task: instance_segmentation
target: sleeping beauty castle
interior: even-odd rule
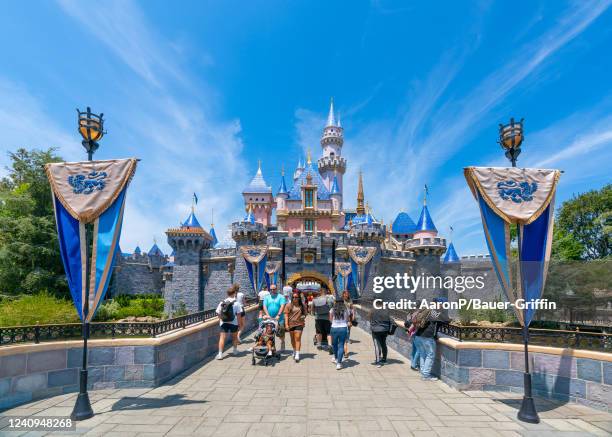
[[[180,226],[166,230],[168,242],[174,251],[169,257],[162,254],[156,244],[146,253],[123,254],[117,262],[112,290],[116,295],[150,292],[163,294],[168,315],[183,310],[190,312],[216,307],[231,283],[238,283],[246,294],[254,296],[264,286],[289,284],[303,288],[324,286],[334,292],[349,291],[353,297],[418,300],[439,297],[453,299],[456,294],[439,287],[420,287],[414,294],[402,289],[388,288],[381,294],[373,293],[373,281],[375,276],[418,275],[432,276],[465,275],[491,271],[491,264],[486,257],[459,258],[453,245],[438,233],[424,197],[417,223],[405,212],[400,212],[390,226],[378,220],[366,201],[364,177],[360,171],[355,210],[345,208],[344,177],[349,163],[342,154],[344,143],[344,130],[335,113],[332,101],[320,141],[321,155],[315,162],[309,152],[305,162],[300,159],[291,177],[281,171],[276,192],[267,183],[259,164],[256,174],[242,192],[246,215],[230,225],[235,248],[216,248],[217,240],[213,224],[208,231],[202,227],[193,210]],[[487,283],[491,285],[479,293],[491,294],[496,285],[494,275],[490,273]],[[464,297],[482,297],[474,294]]]

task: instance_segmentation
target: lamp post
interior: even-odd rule
[[[528,344],[529,342],[529,328],[527,322],[527,308],[523,309],[523,327],[522,331],[524,346],[524,394],[518,416],[519,420],[530,423],[539,423],[540,419],[537,413],[532,395],[532,381],[529,366]],[[516,167],[516,161],[521,152],[521,145],[524,139],[523,128],[523,118],[518,123],[512,117],[507,125],[499,124],[499,138],[498,142],[505,151],[505,155],[511,163],[512,167]],[[522,239],[519,225],[517,225],[517,237],[519,260],[522,252]],[[518,281],[522,281],[521,277]]]
[[[85,224],[86,236],[85,276],[87,295],[84,300],[82,313],[83,319],[82,327],[83,345],[82,368],[80,371],[79,388],[79,393],[73,410],[71,414],[71,419],[76,421],[85,420],[92,417],[94,415],[89,398],[87,389],[88,381],[88,375],[87,364],[88,352],[87,343],[90,330],[90,326],[87,320],[89,309],[89,297],[91,269],[90,262],[91,257],[93,229],[92,224]],[[78,117],[78,130],[83,138],[82,144],[86,150],[88,155],[88,161],[92,161],[94,152],[99,148],[98,141],[102,138],[105,133],[103,129],[103,114],[98,115],[91,112],[90,107],[87,107],[87,111],[82,112],[77,109]]]
[[[103,113],[97,114],[92,113],[89,106],[86,111],[82,113],[77,107],[78,119],[78,130],[83,138],[82,144],[86,150],[88,155],[88,160],[91,161],[95,152],[99,147],[98,141],[102,139],[103,135],[106,133],[103,128]]]
[[[500,124],[499,127],[499,143],[505,151],[505,156],[512,162],[512,167],[516,167],[516,161],[521,152],[521,148],[520,147],[524,139],[523,132],[523,123],[524,119],[522,119],[518,122],[515,122],[514,118],[510,118],[510,123],[506,125]]]

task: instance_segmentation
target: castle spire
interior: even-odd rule
[[[364,215],[365,213],[364,200],[364,194],[362,177],[362,173],[360,170],[359,174],[358,187],[357,200],[357,204],[356,213],[359,215]]]
[[[425,184],[424,187],[424,191],[423,206],[426,206],[427,202],[428,188],[427,184]]]
[[[311,155],[310,149],[308,149],[307,152],[307,165],[311,165],[312,164]]]
[[[333,98],[332,96],[330,103],[330,107],[326,126],[335,126],[334,109],[333,102]]]

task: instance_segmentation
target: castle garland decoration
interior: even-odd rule
[[[352,260],[360,266],[362,266],[370,262],[376,253],[377,249],[376,247],[348,246],[348,253]]]

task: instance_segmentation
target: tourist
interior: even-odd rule
[[[284,296],[278,293],[276,286],[270,286],[270,294],[264,298],[264,315],[277,321],[278,327],[277,335],[281,340],[281,348],[280,346],[281,353],[285,348],[285,335],[284,314],[285,300]]]
[[[328,313],[331,320],[331,331],[333,355],[332,362],[336,363],[336,369],[339,370],[342,368],[342,364],[344,353],[344,346],[348,338],[348,328],[350,317],[350,313],[343,300],[339,300],[334,303],[332,310]]]
[[[354,306],[348,290],[344,290],[342,294],[342,298],[349,313],[348,335],[344,347],[344,358],[347,359],[349,355],[348,346],[350,341],[350,337],[352,325],[353,321],[354,323],[355,317]]]
[[[220,321],[220,334],[219,338],[217,359],[221,360],[223,357],[223,350],[225,345],[227,332],[232,335],[233,355],[237,355],[238,335],[238,331],[244,312],[243,308],[236,299],[236,288],[233,286],[227,290],[228,297],[219,303],[218,307],[216,309],[216,313],[219,317]]]
[[[418,312],[424,310],[417,310],[412,313],[407,319],[404,324],[408,335],[411,340],[411,363],[410,368],[415,371],[419,371],[420,367],[420,356],[414,340],[415,339],[414,335],[416,330],[416,326],[414,325]]]
[[[313,299],[311,303],[311,309],[315,318],[315,328],[316,334],[315,339],[315,343],[318,344],[318,350],[326,347],[331,355],[333,353],[330,346],[331,342],[331,334],[330,336],[331,322],[329,317],[329,313],[334,303],[334,297],[327,294],[327,290],[325,287],[321,287],[319,296]]]
[[[264,314],[263,309],[264,304],[264,300],[266,296],[270,295],[270,291],[266,288],[268,287],[264,285],[262,289],[262,290],[259,291],[258,296],[258,302],[259,308],[258,319],[259,323],[262,319]],[[273,289],[272,288],[276,289],[276,285],[272,284],[269,289]]]
[[[440,311],[433,309],[424,309],[418,312],[414,320],[415,330],[413,341],[417,348],[417,352],[419,356],[419,365],[422,379],[428,381],[434,381],[438,379],[431,374],[436,352],[436,343],[435,339],[437,334],[437,323],[446,319],[446,316]],[[434,302],[438,302],[438,299],[434,299]]]
[[[241,315],[243,316],[239,320],[239,325],[237,337],[238,337],[238,342],[241,343],[241,339],[242,333],[244,329],[245,317],[245,313],[244,309],[246,305],[245,296],[244,292],[239,292],[240,288],[239,284],[233,284],[232,287],[234,287],[236,292],[236,300],[241,306],[243,310]]]
[[[307,308],[298,290],[297,289],[293,291],[291,301],[285,305],[285,325],[286,329],[289,333],[291,342],[293,349],[293,355],[295,362],[299,362],[300,356],[302,332],[305,326],[305,320],[307,313]]]
[[[388,349],[386,343],[387,337],[392,329],[392,323],[388,309],[379,309],[373,308],[370,314],[370,324],[371,334],[373,338],[375,357],[375,364],[378,368],[387,363],[387,357]]]

